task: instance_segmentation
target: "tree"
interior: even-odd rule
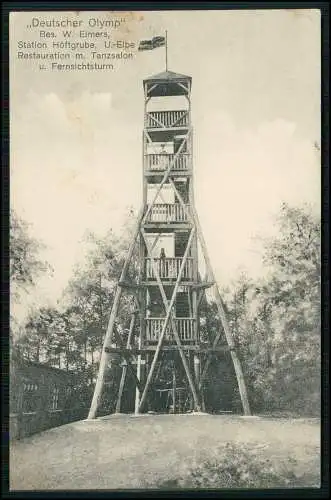
[[[11,210],[10,215],[10,296],[11,305],[10,312],[10,347],[12,356],[19,356],[15,348],[15,343],[18,337],[21,327],[17,319],[17,312],[15,307],[21,300],[23,294],[27,292],[36,285],[38,278],[47,271],[51,271],[49,264],[41,259],[39,255],[44,246],[40,241],[30,235],[30,229],[28,223],[18,216],[14,210]]]
[[[102,238],[98,237],[92,233],[88,233],[83,242],[86,251],[85,260],[76,266],[72,276],[57,307],[42,307],[34,311],[29,315],[24,328],[24,333],[17,342],[17,347],[22,355],[31,360],[42,362],[64,369],[71,370],[82,374],[85,385],[90,384],[96,376],[105,333],[113,300],[114,290],[126,255],[126,251],[132,231],[133,218],[131,213],[121,238],[110,231]],[[122,335],[125,342],[129,324],[132,301],[129,297],[124,295],[119,321],[116,326]],[[27,274],[32,285],[33,276]]]
[[[20,291],[29,289],[30,286],[35,286],[37,278],[44,272],[50,269],[48,264],[40,259],[38,255],[43,247],[42,243],[29,234],[29,226],[26,221],[18,217],[15,211],[11,209],[10,218],[10,277],[11,289],[17,299]]]
[[[134,218],[133,212],[129,217],[122,234],[118,235],[111,230],[103,237],[99,237],[92,233],[87,233],[83,242],[85,250],[85,260],[75,267],[73,274],[64,292],[62,306],[69,324],[73,333],[72,341],[83,362],[83,370],[91,382],[95,379],[98,370],[100,356],[113,302],[115,288],[125,259],[128,246],[132,237]],[[124,293],[116,328],[125,343],[129,328],[131,313],[134,305],[133,298]],[[130,270],[132,277],[135,273],[136,259]],[[114,360],[113,367],[118,362]]]
[[[263,260],[267,273],[257,284],[251,283],[252,296],[239,313],[242,333],[237,337],[250,387],[254,392],[255,407],[294,412],[298,414],[318,414],[320,398],[320,272],[321,268],[320,253],[320,221],[307,206],[295,207],[283,204],[276,220],[278,231],[276,237],[264,239]],[[233,302],[228,305],[233,312],[234,306]]]

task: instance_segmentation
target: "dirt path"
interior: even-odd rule
[[[261,444],[261,452],[271,457],[286,457],[290,454],[298,460],[300,468],[309,472],[319,467],[320,426],[318,420],[250,418],[230,416],[196,415],[145,415],[139,416],[121,415],[90,421],[80,421],[56,428],[11,444],[10,457],[10,490],[97,489],[115,489],[142,488],[148,483],[173,477],[187,463],[191,463],[197,456],[208,454],[223,442],[257,442]]]

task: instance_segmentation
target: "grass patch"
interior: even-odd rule
[[[100,420],[75,422],[10,444],[10,489],[15,490],[81,490],[154,489],[158,487],[164,490],[183,488],[236,488],[240,487],[257,488],[261,487],[259,468],[254,468],[254,464],[262,464],[268,480],[263,482],[270,488],[281,486],[319,487],[320,461],[320,426],[318,421],[295,420],[266,418],[248,419],[235,416],[146,415],[133,418],[129,414]],[[239,467],[248,467],[249,477],[240,477]],[[210,472],[214,463],[214,474]],[[295,460],[287,460],[291,455]]]
[[[213,456],[197,459],[193,463],[184,465],[182,470],[177,477],[164,480],[155,486],[160,489],[262,489],[285,488],[316,488],[320,486],[319,471],[307,472],[302,473],[298,472],[298,463],[296,459],[290,456],[286,458],[268,458],[259,444],[245,444],[225,443],[214,451]]]

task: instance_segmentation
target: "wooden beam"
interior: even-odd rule
[[[181,345],[182,351],[188,351],[206,353],[220,353],[225,351],[229,351],[229,346],[227,345],[212,347],[213,346],[206,347],[202,347],[195,345]],[[138,348],[130,348],[126,350],[127,353],[132,355],[145,354],[155,352],[157,345],[151,345],[140,349]],[[113,353],[122,354],[124,350],[120,348],[116,347],[107,347],[106,350],[109,353]],[[162,348],[163,351],[178,351],[178,346],[176,345],[169,346],[163,345]]]
[[[186,92],[189,92],[189,88],[182,84],[183,83],[177,82],[177,86],[178,85],[183,88]]]
[[[204,289],[212,287],[215,283],[214,281],[210,281],[208,282],[204,282],[192,285],[193,288],[200,289]]]
[[[147,127],[150,128],[167,128],[164,123],[163,123],[159,120],[156,118],[152,116],[150,116],[151,119],[155,122],[157,122],[155,123],[159,125],[162,127]]]
[[[172,169],[171,174],[171,178],[178,177],[183,177],[184,174],[186,178],[187,177],[191,177],[192,175],[192,169],[189,168],[184,170],[178,170]],[[146,170],[144,176],[145,174],[145,177],[153,178],[162,177],[163,175],[163,171],[153,170]],[[155,182],[156,185],[159,182]],[[185,172],[185,174],[182,173]]]
[[[144,336],[145,328],[146,299],[147,290],[142,285],[138,294],[139,296],[140,308],[139,323],[139,327],[138,344],[140,350],[142,346],[142,340]],[[145,244],[140,231],[139,246],[139,285],[141,285],[144,276],[145,270]],[[141,379],[141,355],[142,354],[138,353],[136,359],[136,376],[139,381],[139,388],[137,385],[135,392],[135,413],[136,413],[139,402],[141,390],[142,390]],[[146,210],[148,189],[145,177],[143,177],[143,195],[144,211]],[[145,143],[144,148],[143,153],[145,153]]]
[[[149,134],[145,128],[143,133],[146,138],[148,143],[151,144],[152,142],[152,141]]]
[[[172,278],[164,278],[163,281],[164,285],[169,287],[174,286],[176,278],[170,279]],[[157,280],[153,279],[155,280],[150,279],[152,280],[144,281],[141,284],[144,286],[158,286],[158,284]],[[190,281],[182,281],[181,286],[189,286],[193,287],[194,282]]]
[[[121,408],[122,397],[126,378],[127,370],[127,365],[123,365],[122,371],[117,400],[115,412],[118,413],[120,412]],[[126,348],[129,349],[131,342],[135,321],[135,313],[133,313],[131,318],[129,331]],[[108,350],[108,348],[106,348],[106,352],[110,352]]]
[[[173,181],[171,178],[171,177],[168,178],[169,182],[172,186],[175,193],[187,216],[189,221],[192,223],[193,221],[192,216],[189,209],[188,208],[187,204],[185,204]]]
[[[127,355],[132,355],[145,354],[156,350],[156,346],[151,346],[148,348],[141,348],[143,349],[135,348],[106,347],[105,349],[107,353],[122,354],[124,358],[124,353]],[[214,346],[208,347],[201,347],[194,345],[181,345],[181,348],[184,350],[196,352],[201,352],[205,353],[210,352],[210,353],[215,352],[215,353],[220,352],[229,351],[229,345],[220,346],[212,347]],[[161,348],[165,351],[178,351],[178,346],[164,346]]]
[[[181,120],[189,114],[189,111],[187,110],[186,109],[185,113],[176,120],[173,122],[171,124],[170,128],[174,128],[175,125]],[[183,128],[185,128],[184,125]]]
[[[132,289],[138,289],[139,287],[139,285],[125,281],[119,281],[118,284],[120,287]]]
[[[124,352],[129,355],[133,355],[144,354],[150,351],[147,349],[131,348],[111,347],[107,347],[105,348],[106,352],[111,353],[123,354]]]
[[[154,84],[148,89],[147,90],[147,95],[153,91],[159,84]]]

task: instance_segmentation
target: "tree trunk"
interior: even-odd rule
[[[87,339],[85,336],[84,347],[84,369],[86,369],[87,361]]]
[[[66,344],[66,354],[65,352],[66,358],[66,362],[65,360],[66,367],[66,371],[69,371],[69,361],[68,359],[70,351],[70,344],[69,340]]]
[[[38,337],[37,350],[37,362],[40,362],[40,340]]]

